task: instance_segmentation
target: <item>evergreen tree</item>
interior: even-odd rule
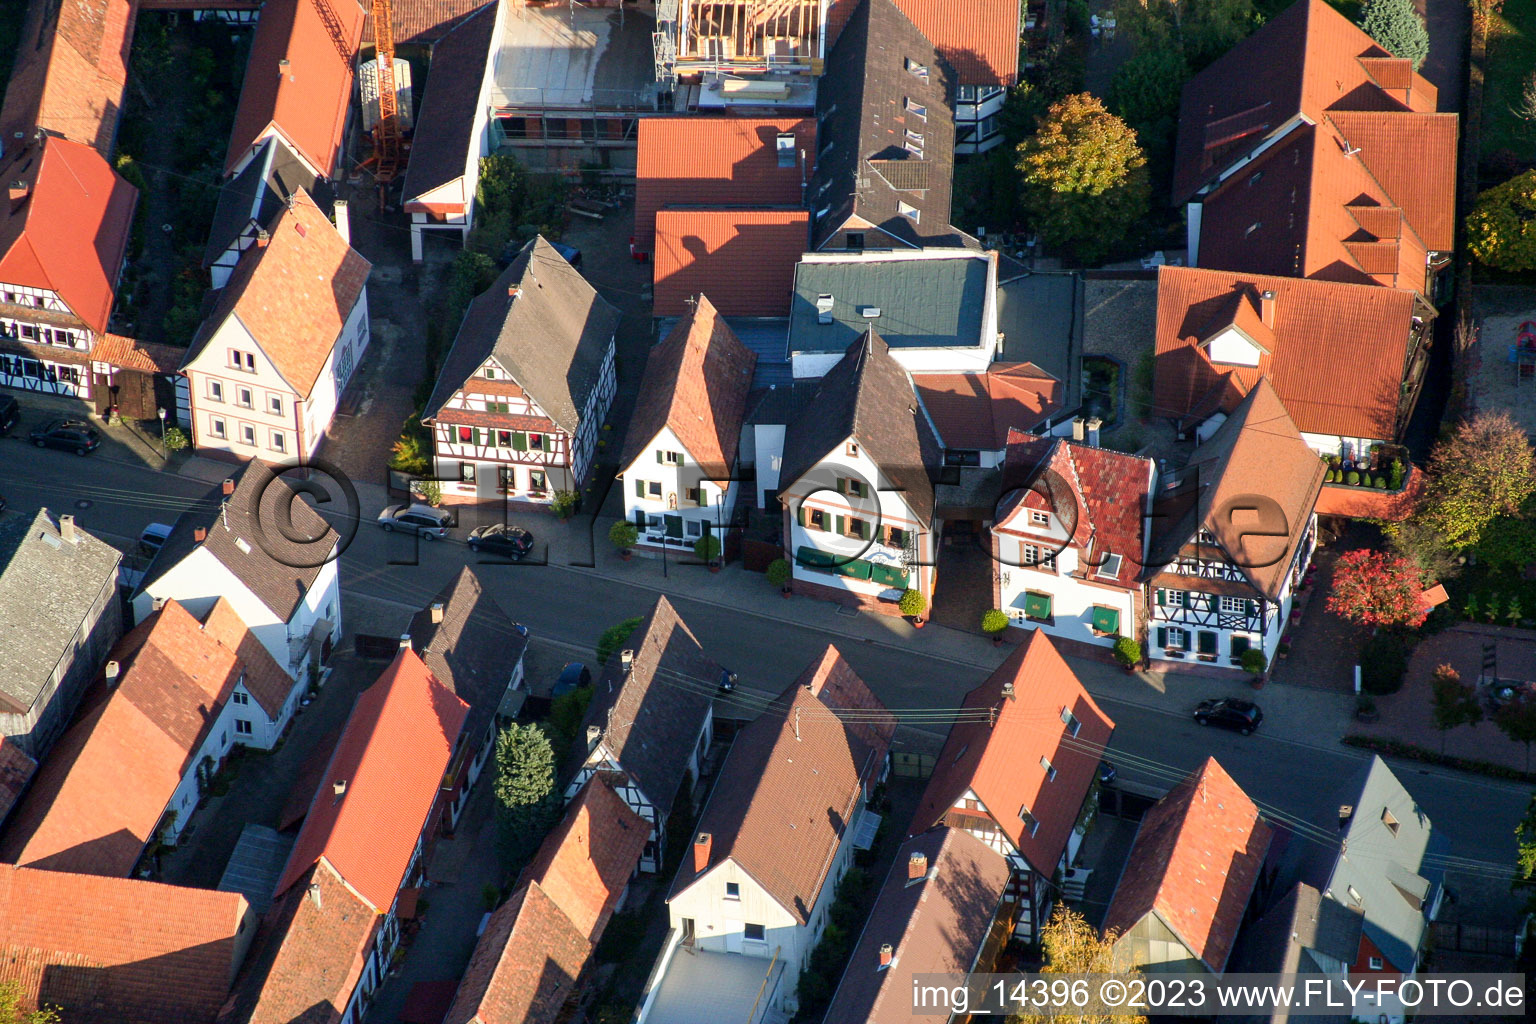
[[[1409,60],[1415,72],[1422,66],[1429,53],[1429,38],[1426,25],[1411,0],[1367,0],[1359,26],[1386,50],[1395,56]]]

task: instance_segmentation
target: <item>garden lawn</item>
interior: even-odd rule
[[[1512,110],[1520,103],[1525,78],[1536,68],[1536,0],[1505,0],[1502,10],[1492,21],[1488,43],[1480,157],[1485,160],[1502,149],[1512,151],[1523,164],[1536,156],[1536,127],[1519,119]]]

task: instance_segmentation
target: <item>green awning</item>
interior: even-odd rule
[[[906,589],[908,585],[909,574],[906,570],[899,567],[875,563],[870,563],[870,579],[874,582],[890,587]]]
[[[871,564],[862,560],[850,559],[833,566],[832,571],[839,575],[866,580],[871,578]]]
[[[839,560],[837,555],[811,546],[802,546],[796,550],[796,560],[803,566],[822,569],[829,568]]]
[[[1026,617],[1033,619],[1049,619],[1052,614],[1052,597],[1048,594],[1033,592],[1026,592],[1024,608]]]
[[[1092,610],[1092,626],[1095,632],[1106,634],[1119,634],[1119,613],[1117,609],[1095,606]]]

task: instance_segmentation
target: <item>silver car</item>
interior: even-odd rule
[[[413,532],[426,541],[445,538],[452,523],[452,516],[447,512],[427,505],[417,504],[408,505],[399,504],[386,507],[378,516],[377,521],[381,528],[387,532],[398,530],[404,532]]]

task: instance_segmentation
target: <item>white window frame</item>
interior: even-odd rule
[[[270,431],[270,449],[276,452],[287,454],[285,432],[278,430]]]
[[[216,416],[210,416],[210,432],[213,437],[219,439],[224,440],[228,440],[227,426],[226,422],[222,417]]]
[[[927,116],[927,110],[926,105],[919,103],[909,96],[904,98],[904,107],[907,112],[910,113],[926,122]]]
[[[253,409],[254,395],[253,389],[243,386],[237,386],[236,393],[236,405],[241,408],[249,409]]]
[[[239,424],[240,438],[241,443],[250,446],[255,446],[256,442],[256,431],[253,425],[245,423]]]
[[[1047,781],[1054,781],[1057,775],[1057,770],[1047,756],[1043,755],[1040,758],[1040,765],[1045,772]]]
[[[239,705],[248,705],[249,701],[249,695],[241,691],[236,691],[231,694],[233,704]]]
[[[253,726],[250,720],[236,718],[235,721],[235,731],[237,736],[248,736],[253,735]]]
[[[207,382],[207,396],[210,400],[222,403],[225,401],[222,382],[210,378]]]
[[[1117,578],[1123,562],[1123,557],[1118,554],[1108,554],[1101,565],[1096,569],[1096,575],[1103,577]]]
[[[914,206],[898,199],[898,209],[899,213],[916,223],[920,223],[921,214],[921,210]]]
[[[1060,719],[1065,726],[1068,735],[1074,737],[1078,735],[1081,727],[1081,722],[1075,715],[1070,708],[1064,706],[1060,714]]]
[[[1219,611],[1227,613],[1245,613],[1247,609],[1247,601],[1243,598],[1224,596],[1219,597]]]
[[[1049,526],[1051,517],[1049,512],[1037,510],[1030,510],[1030,524]]]
[[[1167,642],[1164,646],[1164,650],[1174,650],[1186,652],[1190,650],[1190,631],[1182,627],[1170,625],[1167,629]]]
[[[270,393],[268,395],[267,411],[271,415],[279,416],[283,415],[283,400],[281,395]]]

